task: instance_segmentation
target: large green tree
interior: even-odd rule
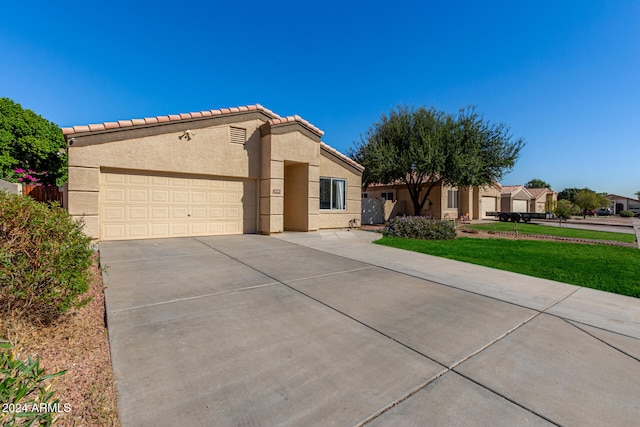
[[[433,188],[441,184],[459,187],[484,186],[500,180],[505,172],[513,167],[524,144],[523,138],[513,139],[507,126],[501,123],[493,124],[487,121],[473,108],[462,109],[457,115],[448,114],[434,108],[398,106],[373,124],[349,153],[352,158],[364,166],[363,187],[375,184],[404,183],[412,200],[415,216],[420,214]]]
[[[544,188],[551,189],[551,184],[548,183],[540,179],[534,178],[525,184],[525,188],[531,189],[536,188]]]
[[[46,184],[61,184],[66,181],[67,171],[67,156],[62,149],[66,148],[66,143],[59,127],[28,109],[23,109],[21,105],[8,98],[0,98],[0,178],[16,182],[22,174],[14,172],[17,169],[32,170],[39,173],[38,178]]]
[[[583,210],[583,217],[586,217],[586,211],[610,205],[610,201],[600,194],[588,189],[585,189],[580,191],[575,195],[574,200],[574,204]]]
[[[575,204],[575,197],[578,193],[579,192],[583,190],[592,191],[591,189],[585,188],[581,189],[577,188],[566,188],[564,189],[558,193],[558,200],[568,200],[573,203]]]

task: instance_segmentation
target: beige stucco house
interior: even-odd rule
[[[500,212],[530,212],[530,206],[533,195],[522,185],[517,185],[515,186],[503,186],[501,190]]]
[[[635,213],[640,213],[640,200],[618,195],[614,194],[608,194],[604,197],[611,201],[611,206],[609,206],[614,214],[618,214],[624,210],[629,210]]]
[[[501,193],[500,212],[520,212],[547,213],[554,210],[557,202],[557,192],[546,188],[526,188],[521,185],[513,186],[502,186]]]
[[[558,194],[554,191],[547,188],[530,188],[526,190],[531,194],[532,197],[529,203],[529,212],[542,213],[547,213],[552,212],[555,208],[557,204],[557,198]]]
[[[84,218],[86,234],[101,240],[117,240],[250,233],[272,234],[287,230],[312,231],[320,229],[349,227],[359,223],[361,206],[360,193],[363,167],[321,141],[324,132],[298,116],[282,117],[259,105],[103,123],[62,129],[68,144],[69,163],[68,208],[73,218]]]
[[[453,187],[437,184],[431,191],[423,209],[420,214],[436,218],[457,218],[468,215],[470,219],[478,219],[487,218],[487,212],[497,211],[500,194],[500,184],[495,182],[492,186],[480,187],[473,187],[463,188]],[[385,203],[385,210],[387,214],[384,219],[388,220],[389,216],[404,215],[414,215],[413,205],[406,185],[401,183],[387,185],[371,185],[362,194],[363,199],[376,198],[386,201],[393,201],[393,205],[389,207],[389,203]],[[426,191],[425,187],[421,195]]]

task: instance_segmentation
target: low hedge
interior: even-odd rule
[[[51,205],[38,202],[27,196],[12,194],[0,190],[0,312],[15,314],[44,324],[51,323],[71,307],[84,305],[90,300],[80,298],[89,288],[93,252],[91,239],[83,234],[83,225],[71,219],[67,212],[55,204]]]
[[[634,215],[634,211],[624,210],[618,213],[622,217],[633,217]]]
[[[390,220],[381,233],[387,237],[396,237],[417,239],[438,240],[451,240],[456,238],[455,226],[452,221],[434,219],[429,217],[415,216],[399,216]]]

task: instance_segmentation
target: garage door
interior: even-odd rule
[[[490,218],[486,215],[487,213],[488,212],[493,212],[497,211],[496,206],[496,200],[498,200],[494,197],[489,197],[484,196],[482,197],[481,214],[481,218]]]
[[[152,174],[127,171],[128,172],[102,172],[101,177],[100,204],[100,240],[117,240],[172,237],[256,233],[256,182],[251,180],[211,177]]]
[[[525,200],[513,200],[513,211],[516,212],[527,212],[527,201]]]

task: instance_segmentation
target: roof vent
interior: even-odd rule
[[[245,144],[246,142],[246,129],[244,128],[230,127],[230,143]]]

